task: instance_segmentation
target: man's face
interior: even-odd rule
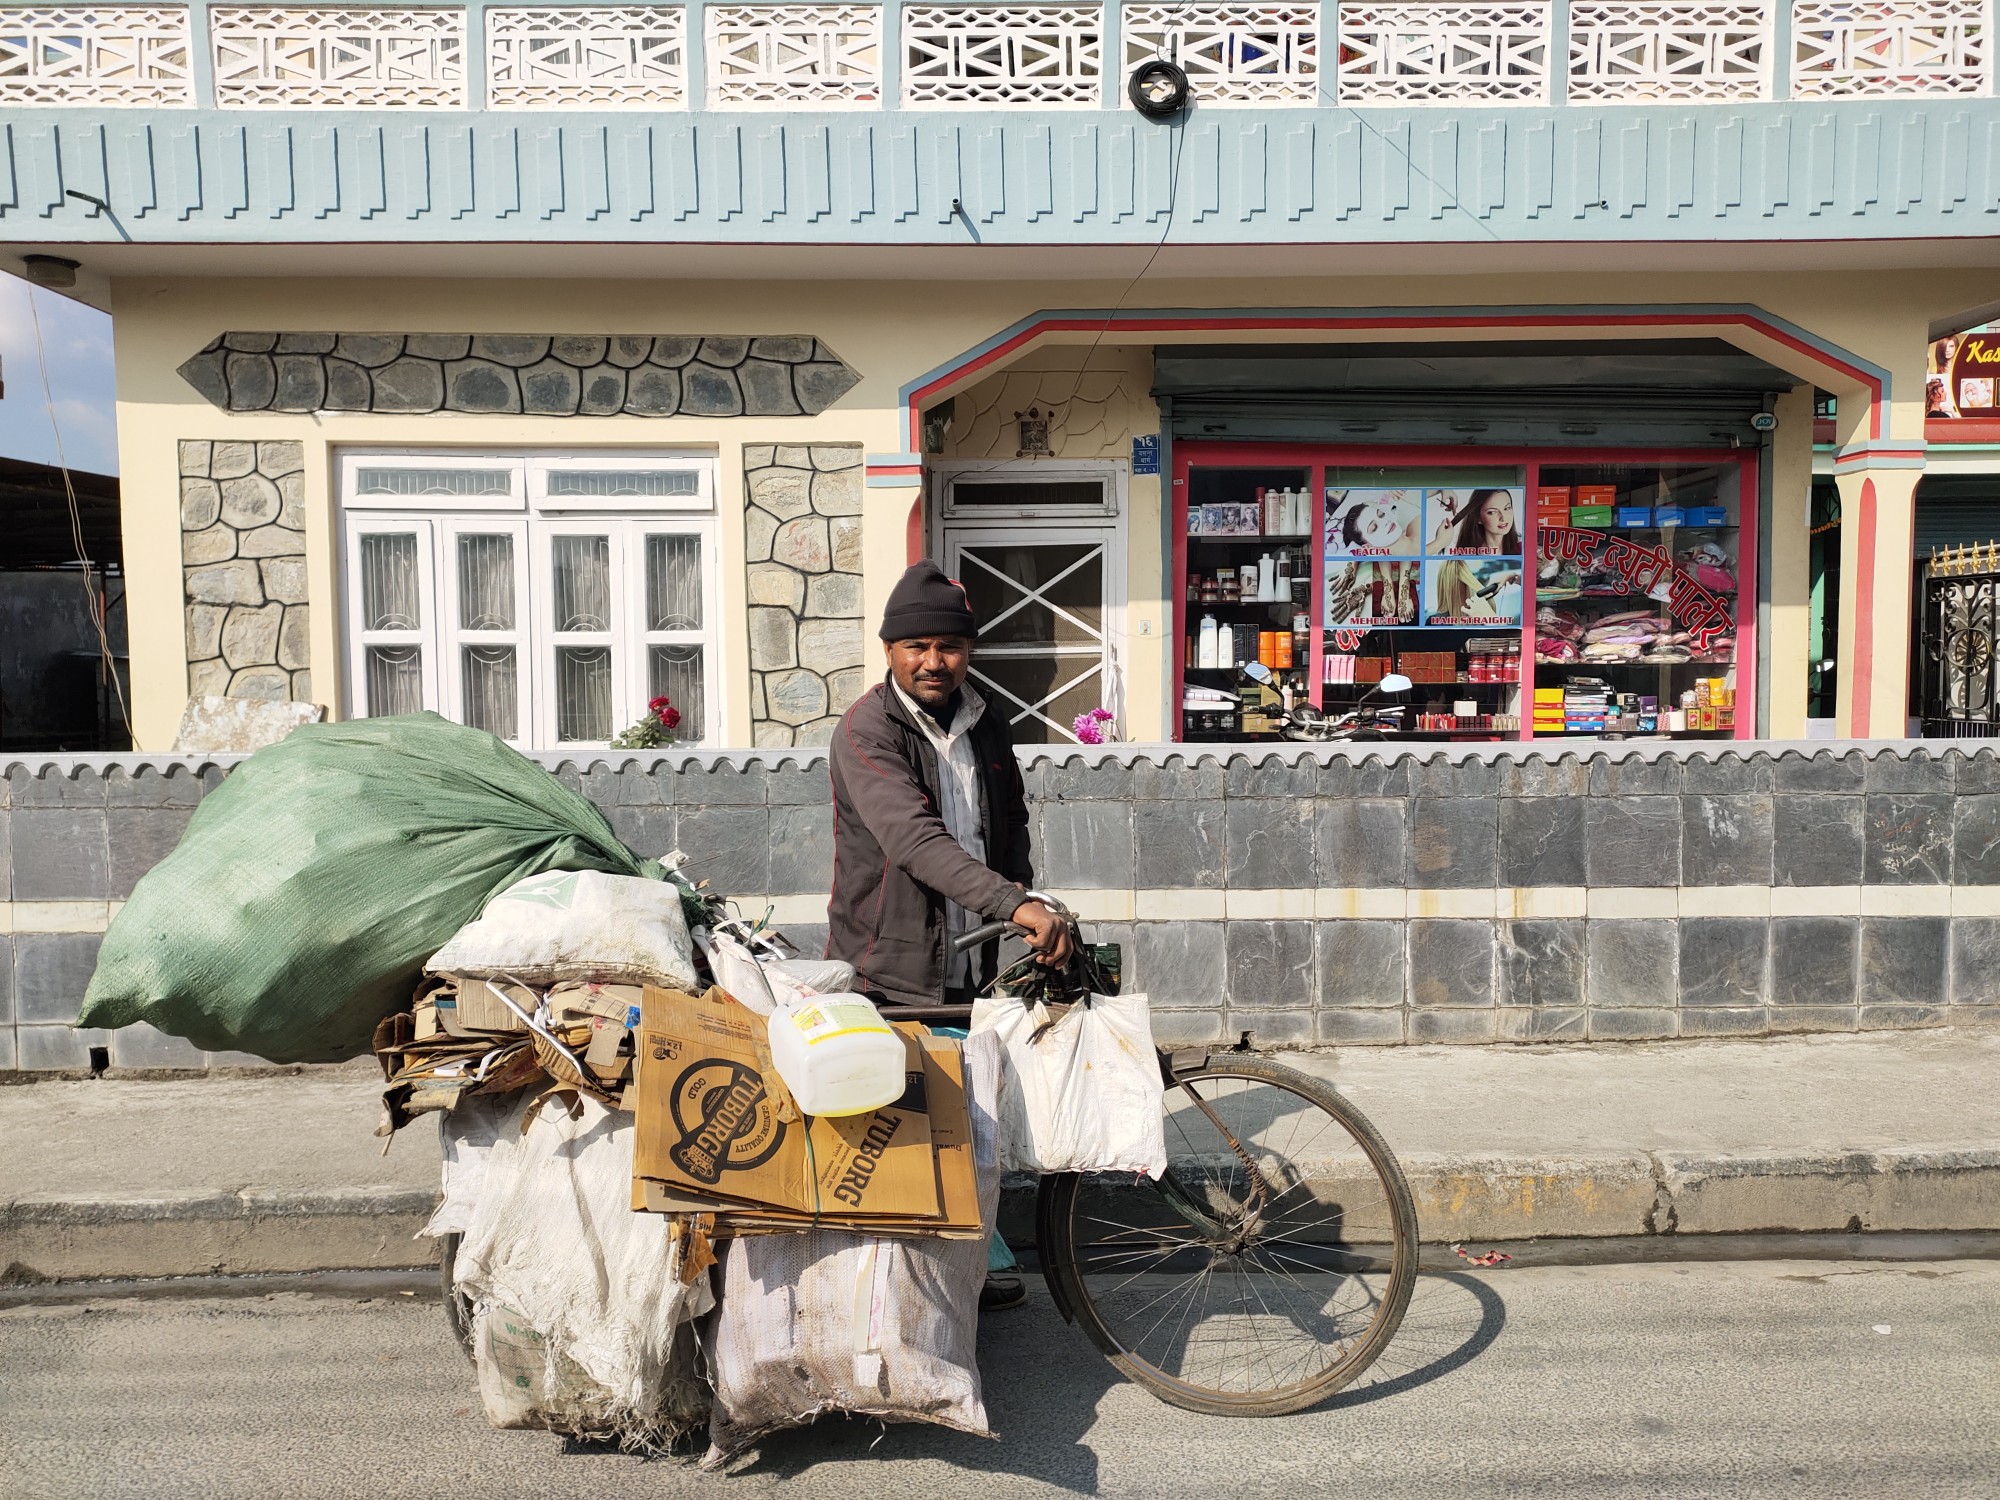
[[[942,708],[961,685],[969,668],[972,641],[964,636],[949,635],[917,638],[886,643],[886,656],[891,673],[897,685],[917,703],[931,709]]]

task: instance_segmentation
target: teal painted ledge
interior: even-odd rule
[[[709,114],[29,109],[0,113],[0,241],[54,243],[568,242],[1083,245],[1152,244],[1163,235],[1182,245],[1711,240],[1724,241],[1962,237],[2000,234],[2000,99],[1965,98],[1651,107],[1276,109],[1197,112],[1179,127],[1094,111]]]

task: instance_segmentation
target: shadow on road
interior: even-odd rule
[[[980,1360],[989,1419],[997,1443],[924,1425],[899,1426],[887,1432],[874,1421],[835,1419],[768,1438],[744,1467],[780,1479],[799,1478],[823,1464],[843,1464],[868,1456],[934,1460],[960,1470],[1027,1477],[1082,1495],[1099,1489],[1099,1460],[1089,1440],[1104,1399],[1151,1401],[1103,1360],[1080,1329],[1065,1325],[1038,1288],[1028,1309],[986,1318],[980,1328]],[[1488,1281],[1462,1272],[1420,1275],[1399,1334],[1359,1383],[1306,1414],[1279,1423],[1332,1419],[1345,1409],[1407,1393],[1469,1365],[1495,1342],[1506,1325],[1506,1304]],[[1230,1423],[1243,1420],[1176,1414],[1176,1423]]]
[[[1507,1315],[1504,1301],[1488,1280],[1460,1272],[1426,1272],[1420,1275],[1396,1338],[1359,1381],[1324,1405],[1323,1410],[1340,1410],[1402,1394],[1463,1368],[1484,1353],[1504,1331]]]

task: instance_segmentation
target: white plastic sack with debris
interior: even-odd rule
[[[1000,1108],[1002,1170],[1047,1173],[1102,1171],[1133,1172],[1157,1179],[1167,1165],[1164,1131],[1164,1085],[1151,1031],[1148,1001],[1144,994],[1093,997],[1058,1014],[1008,995],[985,997],[974,1003],[971,1026],[974,1035],[993,1034],[1002,1045]]]
[[[706,1467],[716,1467],[764,1435],[833,1412],[859,1413],[890,1421],[930,1422],[985,1436],[988,1430],[976,1357],[978,1302],[987,1267],[987,1239],[955,1240],[818,1230],[734,1239],[723,1260],[720,1306],[705,1335],[715,1394]],[[990,1037],[967,1041],[965,1063],[982,1224],[992,1229],[998,1200],[997,1123],[992,1112],[998,1085],[998,1048]]]
[[[479,918],[463,927],[426,963],[426,972],[516,979],[538,988],[573,980],[662,984],[688,990],[697,984],[692,945],[677,883],[585,871],[550,871],[521,880],[490,899]]]
[[[676,1334],[684,1323],[713,1306],[708,1270],[683,1284],[681,1255],[667,1216],[632,1212],[633,1119],[581,1097],[574,1116],[557,1100],[533,1105],[524,1130],[501,1131],[486,1150],[477,1195],[457,1256],[456,1283],[475,1302],[474,1352],[486,1414],[496,1427],[538,1427],[647,1447],[663,1445],[699,1425],[707,1412],[707,1393],[693,1370],[693,1339]]]

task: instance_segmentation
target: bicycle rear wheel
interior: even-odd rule
[[[1214,1415],[1277,1416],[1312,1406],[1350,1383],[1382,1352],[1402,1319],[1417,1270],[1418,1240],[1415,1208],[1395,1158],[1372,1125],[1328,1085],[1268,1059],[1221,1057],[1176,1075],[1167,1095],[1168,1170],[1157,1183],[1098,1173],[1046,1178],[1039,1202],[1039,1245],[1051,1294],[1119,1369],[1172,1405]]]

